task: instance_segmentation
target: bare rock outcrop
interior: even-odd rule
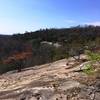
[[[19,73],[15,72],[7,73],[0,76],[0,100],[100,100],[100,75],[99,64],[95,65],[99,67],[95,68],[97,73],[96,73],[92,75],[88,75],[82,72],[78,72],[77,70],[79,70],[81,65],[83,65],[87,62],[81,63],[83,64],[78,63],[71,58],[70,60],[69,58],[70,64],[68,65],[66,65],[66,59],[65,59],[52,63],[39,66],[36,66],[26,70],[23,70],[23,71]]]

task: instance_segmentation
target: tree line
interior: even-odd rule
[[[78,26],[76,27],[67,28],[59,29],[41,29],[37,31],[33,32],[25,32],[24,34],[20,34],[20,33],[9,36],[6,36],[2,38],[0,38],[0,52],[0,65],[1,73],[11,70],[17,69],[18,67],[19,66],[24,66],[19,68],[31,67],[30,66],[38,65],[55,61],[60,59],[67,58],[71,56],[79,55],[83,53],[85,49],[93,50],[95,48],[100,48],[100,26]],[[22,59],[19,59],[21,58],[17,55],[23,56]],[[29,53],[31,56],[28,57],[27,53]],[[5,37],[7,38],[6,40],[7,42],[4,41]],[[12,60],[8,60],[12,58],[14,59]],[[24,52],[24,56],[23,54]],[[3,63],[4,62],[6,63]]]

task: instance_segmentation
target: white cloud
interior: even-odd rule
[[[93,22],[83,23],[89,25],[100,26],[100,21],[95,21],[97,22]]]
[[[74,24],[85,25],[89,25],[100,26],[100,21],[88,22],[86,22],[84,23],[73,20],[68,19],[64,21],[69,24],[73,24],[76,25]]]
[[[77,21],[73,20],[68,19],[64,21],[67,23],[71,23],[69,24],[76,23],[76,22]]]

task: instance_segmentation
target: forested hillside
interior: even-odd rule
[[[19,34],[9,35],[6,36],[2,35],[0,37],[0,73],[3,73],[7,71],[17,69],[18,69],[20,72],[22,68],[29,67],[34,65],[38,65],[51,62],[54,61],[64,58],[68,58],[69,56],[73,56],[82,54],[87,49],[95,52],[100,51],[100,27],[98,26],[77,26],[77,27],[58,29],[43,29],[33,32],[26,32],[23,34],[17,33]]]

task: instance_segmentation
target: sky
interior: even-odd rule
[[[19,33],[23,33],[26,31],[33,31],[45,28],[65,28],[73,26],[82,25],[86,24],[89,25],[89,24],[94,25],[100,25],[100,0],[0,0],[0,34],[10,34]]]

